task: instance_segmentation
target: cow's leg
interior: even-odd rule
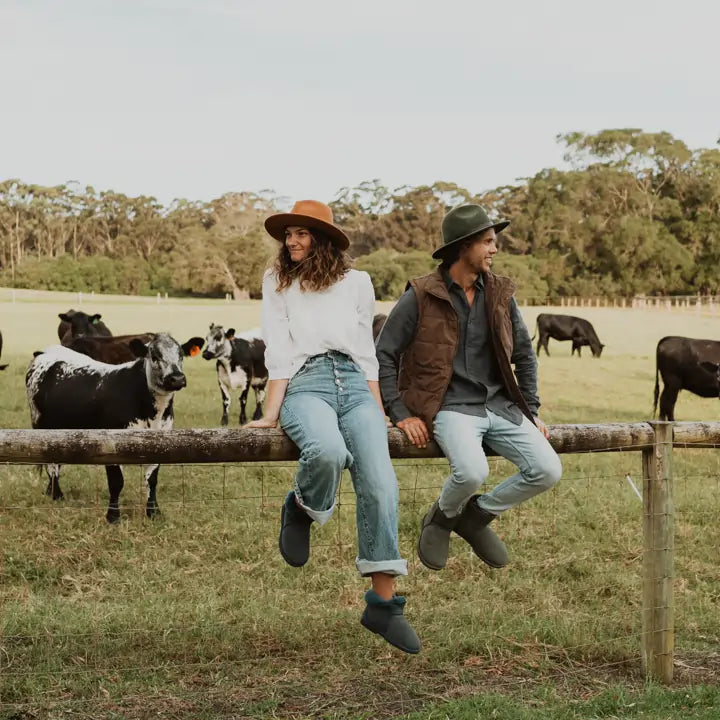
[[[247,421],[246,410],[247,399],[250,385],[249,378],[240,396],[240,415],[239,419],[240,425],[244,425]]]
[[[231,397],[229,389],[221,381],[219,384],[221,394],[223,410],[221,422],[221,426],[228,426],[228,413],[229,407],[231,403]]]
[[[150,466],[145,466],[144,470],[147,488],[146,517],[151,518],[160,513],[160,510],[156,498],[157,478],[158,480],[159,465],[154,465]]]
[[[660,412],[659,419],[662,420],[674,421],[674,409],[681,386],[678,385],[665,383],[660,398],[659,406]]]
[[[549,336],[550,335],[541,335],[539,342],[538,351],[538,355],[539,353],[539,349],[541,346],[544,347],[547,356],[549,356],[548,344]]]
[[[260,387],[254,387],[255,396],[256,402],[256,407],[253,416],[253,421],[262,418],[263,414],[262,405],[264,401],[266,393],[265,386]]]
[[[124,480],[121,466],[117,465],[106,465],[106,471],[109,494],[109,503],[106,518],[109,523],[118,523],[120,518],[119,503],[119,497],[124,485]]]
[[[64,499],[64,495],[61,490],[59,482],[61,468],[61,464],[45,464],[45,469],[48,476],[48,484],[45,493],[54,500]]]

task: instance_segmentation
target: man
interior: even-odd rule
[[[538,417],[537,364],[530,337],[513,296],[515,285],[510,279],[491,273],[492,260],[497,251],[496,236],[509,222],[492,222],[481,205],[466,204],[449,211],[442,223],[443,245],[432,254],[442,262],[435,272],[412,281],[389,316],[377,340],[380,388],[387,414],[417,447],[425,447],[432,433],[450,463],[451,472],[438,499],[423,518],[417,553],[425,566],[436,571],[446,566],[452,530],[468,542],[479,558],[493,568],[504,567],[509,560],[505,545],[489,526],[498,515],[552,487],[561,477],[561,462],[547,440],[550,432]],[[490,473],[482,442],[518,466],[519,471],[486,494],[475,494]]]

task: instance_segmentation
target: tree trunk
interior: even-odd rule
[[[21,249],[19,233],[19,211],[16,210],[15,225],[16,244],[17,248],[16,252],[15,257],[18,263],[20,262],[21,258]],[[11,276],[14,287],[15,281],[15,263],[13,259],[12,248],[12,241],[11,243]]]
[[[242,290],[237,284],[231,271],[226,262],[218,258],[219,263],[230,287],[233,295],[233,300],[242,300],[250,298],[247,290]]]

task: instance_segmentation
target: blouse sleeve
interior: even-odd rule
[[[374,290],[371,279],[368,273],[362,271],[359,286],[357,311],[358,315],[358,336],[357,343],[358,351],[356,359],[360,367],[363,371],[368,381],[378,381],[378,361],[376,356],[372,328],[372,323],[375,310],[375,299]]]
[[[284,298],[276,289],[277,280],[274,273],[270,270],[264,274],[262,285],[262,299],[261,314],[262,336],[266,344],[265,362],[270,380],[290,378],[291,371],[292,349],[289,327],[289,320]]]

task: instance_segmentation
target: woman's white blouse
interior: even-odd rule
[[[378,366],[372,332],[372,321],[375,309],[374,289],[369,275],[365,271],[350,270],[342,279],[323,291],[301,291],[297,280],[288,288],[279,293],[276,289],[277,281],[274,271],[270,270],[265,273],[262,286],[262,335],[266,345],[265,363],[271,380],[292,378],[310,356],[334,350],[347,354],[358,364],[368,380],[378,380]]]

